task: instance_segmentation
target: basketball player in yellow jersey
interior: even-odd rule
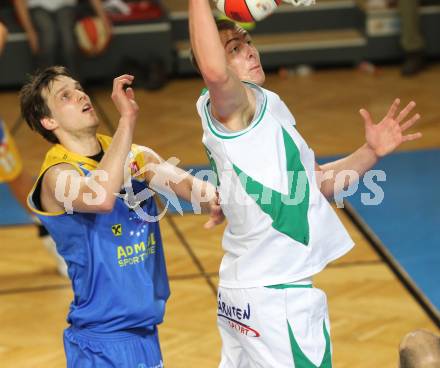
[[[247,32],[228,20],[215,23],[208,0],[189,0],[189,20],[191,44],[196,66],[201,73],[207,88],[198,99],[197,106],[203,129],[203,141],[213,168],[217,173],[217,183],[222,209],[228,221],[222,243],[225,253],[220,268],[218,299],[218,323],[223,345],[220,367],[309,368],[332,366],[329,318],[325,293],[313,287],[312,277],[323,269],[327,264],[349,251],[354,244],[326,199],[350,183],[335,183],[335,176],[344,170],[355,170],[360,177],[383,156],[391,152],[403,142],[420,138],[420,133],[404,135],[404,131],[411,127],[419,118],[418,114],[406,119],[416,104],[411,102],[399,112],[399,100],[395,100],[383,120],[375,125],[366,109],[359,111],[365,122],[365,144],[346,158],[321,166],[316,163],[314,154],[295,128],[295,119],[278,95],[262,87],[265,79],[258,52]],[[320,183],[320,174],[333,178]]]

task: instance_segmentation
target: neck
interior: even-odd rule
[[[102,149],[100,144],[97,138],[96,133],[90,135],[84,136],[69,136],[69,139],[60,139],[60,143],[68,150],[75,153],[88,157],[93,156],[99,153]]]

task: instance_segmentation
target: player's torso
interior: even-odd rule
[[[211,160],[215,164],[220,182],[219,189],[223,210],[229,222],[223,238],[223,246],[226,252],[220,271],[221,284],[225,286],[254,286],[260,283],[294,281],[317,272],[332,254],[326,254],[323,242],[326,232],[318,232],[318,222],[326,222],[335,234],[335,238],[346,247],[347,239],[346,234],[329,205],[318,189],[314,172],[315,162],[314,154],[295,128],[295,120],[285,105],[275,93],[259,88],[264,97],[260,101],[261,107],[250,126],[243,131],[235,133],[226,133],[220,129],[210,116],[208,104],[200,100],[198,105],[203,121],[204,135],[203,140]]]
[[[113,210],[109,213],[62,213],[51,215],[36,211],[57,245],[57,249],[68,265],[68,270],[73,286],[75,296],[72,302],[68,320],[76,327],[89,328],[99,332],[108,332],[131,328],[137,328],[160,323],[163,317],[164,305],[169,293],[163,250],[158,222],[153,221],[157,216],[154,199],[150,197],[138,203],[132,200],[127,202],[127,196],[121,195],[116,200]],[[89,160],[78,158],[77,162],[69,161],[86,176],[94,165]],[[134,194],[147,190],[145,181],[132,179],[131,184],[125,191]]]

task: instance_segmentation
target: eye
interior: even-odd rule
[[[248,40],[247,43],[248,45],[252,45],[253,44],[252,40]]]
[[[231,49],[231,53],[238,53],[239,51],[239,46],[236,46]]]
[[[70,92],[68,91],[64,91],[61,96],[61,99],[64,100],[68,100],[70,97]]]

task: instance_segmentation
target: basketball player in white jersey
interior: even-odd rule
[[[215,23],[208,0],[189,0],[189,21],[191,42],[195,65],[202,75],[207,88],[197,101],[197,109],[202,121],[204,142],[213,168],[217,173],[217,184],[223,211],[228,221],[223,240],[224,256],[221,264],[218,297],[218,326],[223,341],[220,368],[250,367],[273,368],[294,367],[299,368],[332,367],[330,329],[325,293],[313,287],[312,278],[330,262],[342,256],[352,248],[353,242],[326,199],[350,183],[337,183],[332,179],[320,182],[318,174],[333,173],[332,178],[345,169],[354,170],[361,176],[375,164],[379,158],[391,152],[403,142],[420,138],[420,133],[404,135],[404,131],[413,125],[419,118],[418,114],[406,119],[416,104],[412,101],[398,113],[399,100],[395,100],[384,119],[378,124],[374,124],[368,112],[362,109],[360,113],[365,121],[366,141],[362,147],[346,158],[321,166],[316,163],[314,154],[295,128],[295,119],[278,95],[261,87],[266,79],[258,54],[247,32],[227,20]]]

